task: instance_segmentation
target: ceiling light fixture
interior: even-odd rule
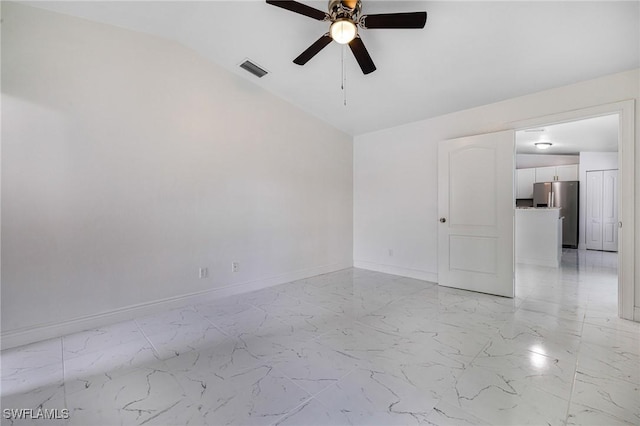
[[[551,147],[552,145],[552,143],[548,142],[540,142],[533,144],[535,145],[537,149],[545,150]]]
[[[350,20],[346,19],[340,19],[331,24],[330,28],[330,32],[331,38],[335,41],[340,44],[346,44],[352,41],[356,37],[357,33],[357,28],[354,22]]]

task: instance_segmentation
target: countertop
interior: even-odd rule
[[[560,207],[516,207],[517,210],[547,210],[545,211],[554,210],[560,210]]]

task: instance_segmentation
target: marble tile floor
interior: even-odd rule
[[[640,324],[617,318],[616,254],[565,250],[561,269],[517,266],[517,298],[509,299],[441,287],[428,282],[352,268],[249,293],[3,351],[1,355],[2,408],[68,409],[69,419],[12,421],[2,417],[2,424],[121,425],[463,425],[640,425]]]

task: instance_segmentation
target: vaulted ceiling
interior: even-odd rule
[[[622,71],[640,67],[640,1],[588,1],[522,1],[472,2],[388,1],[363,0],[363,14],[427,10],[428,17],[425,29],[363,29],[360,34],[378,70],[364,76],[348,48],[332,43],[304,66],[295,65],[291,61],[328,30],[328,23],[314,20],[258,1],[239,1],[138,1],[29,2],[31,5],[155,35],[184,44],[211,61],[283,98],[349,134],[356,135]],[[237,66],[247,57],[271,73],[259,80]],[[307,5],[326,11],[327,1],[302,1]],[[343,53],[346,76],[346,91],[341,90]]]

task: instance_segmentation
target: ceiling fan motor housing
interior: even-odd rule
[[[361,0],[330,0],[328,8],[331,21],[334,22],[341,19],[346,19],[350,20],[355,23],[357,23],[361,13],[362,7]]]

